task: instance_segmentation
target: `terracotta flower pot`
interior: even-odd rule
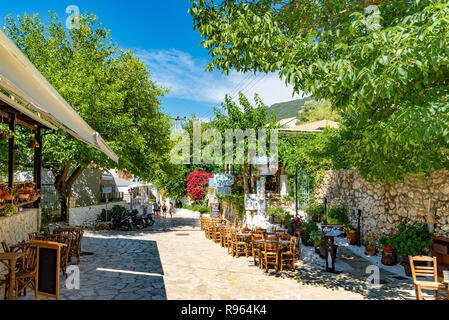
[[[383,246],[383,251],[388,253],[392,253],[393,251],[393,249],[391,245],[385,245],[387,246]]]
[[[26,194],[22,193],[23,194],[19,194],[18,197],[19,200],[28,200],[30,198],[30,194]]]
[[[347,234],[348,243],[349,245],[353,245],[357,244],[358,232],[356,231],[349,231]]]
[[[376,255],[376,250],[375,246],[366,246],[365,249],[365,254],[368,256],[372,256]]]
[[[4,200],[7,201],[11,201],[15,199],[15,197],[11,194],[8,194],[4,195]]]

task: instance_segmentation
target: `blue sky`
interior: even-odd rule
[[[56,12],[63,22],[68,16],[65,12],[68,5],[77,5],[82,13],[86,11],[95,13],[106,28],[110,29],[112,38],[124,49],[131,49],[145,62],[152,73],[153,79],[163,86],[170,88],[170,93],[163,98],[163,110],[173,116],[189,117],[192,113],[201,118],[208,118],[213,116],[213,107],[219,105],[226,93],[236,96],[239,90],[243,91],[248,97],[252,97],[256,91],[261,96],[264,103],[268,105],[279,102],[292,100],[292,90],[284,85],[277,74],[246,75],[233,72],[228,76],[224,76],[218,71],[210,73],[204,71],[208,62],[207,50],[199,46],[201,39],[199,33],[193,30],[192,17],[187,13],[191,3],[187,0],[169,0],[159,1],[129,0],[125,1],[109,0],[41,0],[37,1],[23,0],[15,2],[7,1],[0,1],[0,23],[3,27],[7,14],[18,15],[37,13],[45,20],[48,16],[48,10]]]

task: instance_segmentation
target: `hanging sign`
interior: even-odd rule
[[[217,195],[231,195],[231,188],[229,187],[217,187]]]
[[[234,176],[230,174],[217,174],[214,176],[215,182],[217,187],[221,187],[232,186],[234,183]]]

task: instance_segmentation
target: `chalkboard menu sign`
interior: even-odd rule
[[[220,217],[220,204],[218,203],[210,203],[210,216],[211,218],[215,218]]]
[[[57,263],[58,257],[58,250],[46,248],[39,248],[39,257],[38,290],[40,292],[44,292],[51,295],[57,295],[57,280],[54,274],[59,274],[57,269],[58,269]]]
[[[60,262],[61,247],[67,246],[64,244],[54,242],[35,240],[30,240],[29,242],[36,245],[38,250],[37,256],[38,262],[36,285],[37,286],[36,299],[41,295],[58,299],[59,297],[59,284]]]

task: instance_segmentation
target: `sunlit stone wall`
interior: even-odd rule
[[[325,196],[330,205],[337,205],[346,204],[350,210],[350,218],[353,225],[357,226],[357,220],[355,212],[358,208],[362,210],[362,219],[361,223],[362,237],[365,242],[375,242],[382,236],[394,230],[398,224],[416,221],[427,223],[427,217],[429,197],[432,197],[431,204],[431,212],[435,210],[435,233],[440,236],[449,237],[449,173],[446,169],[432,173],[429,177],[421,178],[414,176],[405,181],[394,184],[378,184],[365,181],[356,170],[340,170],[338,171],[327,171],[321,183],[315,187],[315,199],[322,201]]]

